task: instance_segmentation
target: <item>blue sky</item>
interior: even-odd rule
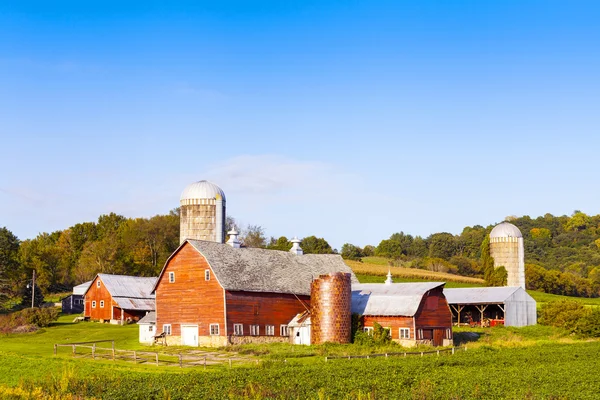
[[[304,1],[292,2],[126,2],[2,1],[0,7],[0,221],[23,240],[41,232],[62,229],[112,211],[131,217],[160,215],[177,206],[180,193],[189,182],[208,178],[224,188],[229,213],[243,223],[262,224],[269,236],[321,236],[338,248],[344,243],[375,244],[397,230],[423,236],[442,231],[458,233],[467,225],[496,223],[511,215],[569,214],[576,208],[590,214],[600,214],[600,191],[597,176],[600,147],[600,50],[600,5],[592,1]]]

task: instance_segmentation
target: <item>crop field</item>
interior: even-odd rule
[[[0,336],[0,398],[69,398],[74,395],[84,398],[127,399],[222,399],[240,398],[263,399],[386,399],[390,398],[409,399],[519,399],[523,398],[596,399],[600,386],[596,377],[600,362],[600,341],[580,341],[560,329],[547,327],[455,329],[455,338],[469,348],[452,355],[355,359],[338,359],[326,361],[324,355],[363,354],[400,350],[399,346],[372,348],[349,345],[297,346],[283,344],[271,345],[248,345],[218,350],[224,353],[235,352],[259,359],[260,363],[250,362],[234,365],[231,369],[226,366],[182,369],[172,367],[134,364],[130,362],[71,357],[68,353],[52,356],[52,343],[115,339],[118,348],[149,349],[137,343],[137,326],[117,326],[93,323],[70,323],[71,317],[61,317],[58,323],[34,333]],[[162,351],[183,351],[182,348],[158,348]]]

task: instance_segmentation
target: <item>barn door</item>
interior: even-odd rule
[[[198,325],[181,325],[181,339],[182,345],[187,346],[191,346],[198,347]]]
[[[444,333],[444,329],[434,329],[433,334],[433,345],[436,346],[441,346],[443,345]]]

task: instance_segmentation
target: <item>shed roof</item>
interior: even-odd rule
[[[353,284],[358,282],[351,268],[347,266],[339,255],[327,254],[318,254],[296,255],[289,252],[254,248],[234,248],[228,245],[214,242],[187,239],[171,257],[187,243],[205,257],[220,284],[225,290],[280,293],[288,293],[300,295],[310,295],[311,282],[320,275],[337,272],[343,272],[350,273]],[[161,272],[160,279],[170,258]]]
[[[85,294],[85,293],[89,287],[91,285],[92,281],[88,281],[73,287],[73,294],[77,295],[81,295]]]
[[[352,312],[363,315],[390,316],[415,316],[424,295],[429,291],[436,288],[445,286],[445,282],[426,282],[424,283],[403,283],[381,284],[357,284],[352,286]]]
[[[504,303],[517,292],[521,290],[526,293],[521,287],[481,287],[477,288],[445,288],[444,293],[449,304],[500,304]]]
[[[142,318],[138,321],[138,324],[155,324],[156,322],[156,312],[154,311],[150,311],[152,312],[149,312]]]

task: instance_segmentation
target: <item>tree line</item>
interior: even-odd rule
[[[554,216],[550,214],[534,218],[528,216],[518,217],[506,217],[507,221],[517,226],[523,234],[525,254],[527,287],[549,293],[589,297],[600,296],[600,215],[590,216],[580,211],[576,211],[570,216]],[[377,246],[367,246],[363,248],[347,243],[342,246],[341,253],[344,258],[357,260],[371,256],[377,256],[387,258],[390,265],[425,269],[483,278],[491,285],[502,285],[506,278],[506,271],[493,265],[493,260],[489,255],[489,234],[495,225],[486,226],[477,225],[465,227],[459,236],[448,233],[435,233],[425,238],[400,232],[392,234],[389,239],[382,240]]]

